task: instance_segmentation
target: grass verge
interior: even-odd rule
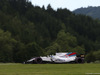
[[[16,64],[8,63],[6,64],[0,64],[0,75],[87,75],[91,74],[95,75],[100,73],[100,64]]]

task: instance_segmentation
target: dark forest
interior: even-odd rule
[[[100,20],[96,19],[92,19],[91,17],[79,14],[75,14],[66,8],[66,9],[59,8],[56,10],[54,10],[50,4],[47,6],[47,10],[44,6],[42,8],[38,6],[34,6],[30,1],[26,0],[0,0],[0,62],[14,62],[19,63],[17,62],[22,62],[32,57],[35,57],[40,56],[53,54],[57,52],[76,52],[79,54],[85,54],[86,56],[86,60],[89,62],[93,61],[100,60]],[[92,56],[95,59],[91,59]]]

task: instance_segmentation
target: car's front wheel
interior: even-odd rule
[[[36,57],[34,61],[35,61],[36,64],[41,64],[42,63],[42,59],[40,57]]]

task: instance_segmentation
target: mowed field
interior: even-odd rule
[[[8,63],[6,64],[0,64],[0,75],[87,75],[91,74],[94,75],[98,75],[96,74],[100,75],[100,64],[16,64]]]

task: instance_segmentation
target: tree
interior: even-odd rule
[[[85,51],[84,47],[78,46],[76,37],[67,32],[66,34],[64,30],[62,30],[58,33],[57,38],[55,41],[56,42],[53,42],[51,46],[47,47],[46,50],[47,54],[52,54],[53,52],[53,54],[57,52],[77,52],[77,54],[84,54],[85,52]]]
[[[69,51],[73,48],[77,46],[77,41],[76,37],[73,36],[69,33],[67,32],[66,34],[64,30],[62,30],[58,33],[56,41],[54,42],[56,42],[61,46],[61,50],[64,51]]]
[[[45,55],[51,55],[56,53],[57,52],[61,52],[61,48],[59,44],[58,43],[54,43],[53,45],[46,48],[45,51]]]
[[[37,57],[41,55],[43,55],[43,51],[41,47],[37,44],[34,42],[27,44],[26,47],[26,54],[28,59],[32,57]]]
[[[43,4],[42,9],[44,12],[45,10],[45,6]]]
[[[26,53],[27,55],[26,48],[25,44],[19,41],[16,42],[18,43],[16,43],[14,48],[13,49],[13,62],[17,63],[21,63],[26,60],[27,60],[27,56]]]
[[[95,59],[95,54],[94,56],[93,52],[91,52],[87,54],[85,58],[85,59],[87,63],[93,62],[97,59]]]
[[[84,46],[77,46],[71,51],[73,51],[80,55],[81,54],[85,54],[85,50]]]
[[[96,60],[100,61],[100,50],[93,52],[94,55]]]
[[[11,33],[7,31],[8,32],[4,32],[4,31],[0,29],[0,47],[1,45],[0,50],[0,62],[13,62],[13,50],[15,43],[16,45],[16,40],[11,37]]]
[[[53,9],[50,4],[48,4],[46,12],[47,11],[49,14],[54,15],[55,15],[55,11]]]
[[[50,4],[48,4],[47,9],[47,10],[52,11],[53,10]]]

